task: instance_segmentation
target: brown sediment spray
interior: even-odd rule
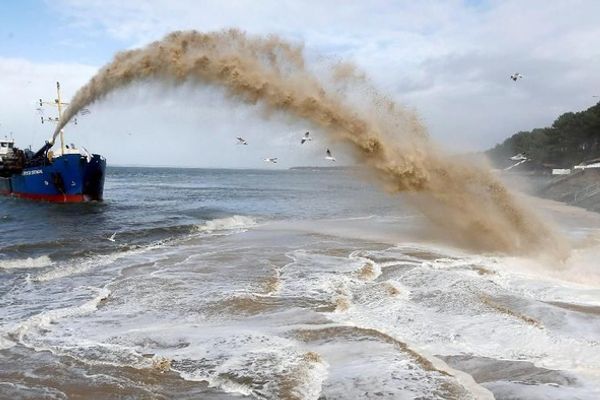
[[[358,162],[367,167],[389,192],[414,192],[418,198],[414,203],[429,219],[466,245],[484,250],[524,254],[550,253],[564,257],[568,251],[567,243],[531,212],[518,203],[508,190],[488,171],[442,153],[429,140],[426,130],[413,112],[407,111],[369,85],[366,77],[350,64],[335,64],[326,77],[320,77],[307,65],[303,47],[291,44],[275,36],[253,37],[235,29],[209,33],[190,31],[175,32],[142,48],[119,53],[77,92],[56,129],[55,134],[84,107],[102,98],[112,91],[139,80],[157,80],[179,84],[187,82],[220,86],[234,99],[252,104],[259,104],[267,110],[282,112],[311,122],[329,134],[329,138],[349,145]],[[362,99],[360,106],[347,99],[353,95]]]

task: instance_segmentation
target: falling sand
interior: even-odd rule
[[[388,192],[409,192],[414,203],[431,221],[466,246],[483,250],[525,254],[549,253],[561,257],[567,255],[567,243],[530,211],[523,207],[487,169],[444,154],[429,140],[427,132],[414,113],[402,108],[370,85],[366,77],[350,64],[338,63],[325,72],[318,73],[309,67],[302,46],[291,44],[275,36],[255,37],[236,30],[209,33],[191,31],[175,32],[143,48],[119,53],[77,92],[57,127],[54,137],[82,108],[135,81],[154,80],[177,84],[189,83],[222,86],[233,99],[262,106],[267,112],[282,112],[310,122],[329,134],[329,139],[344,143],[351,149],[357,161],[366,166]]]

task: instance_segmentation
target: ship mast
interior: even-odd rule
[[[39,104],[41,108],[44,105],[52,105],[57,107],[58,111],[58,117],[53,118],[48,116],[47,118],[41,117],[42,125],[46,121],[55,122],[59,122],[62,118],[62,112],[63,108],[62,107],[67,105],[70,103],[64,103],[61,101],[60,90],[60,83],[58,82],[56,83],[57,89],[57,97],[54,102],[42,101],[42,99],[39,99]],[[60,134],[61,146],[61,155],[64,155],[65,146],[64,145],[64,132],[61,128]],[[53,144],[53,140],[51,143]]]
[[[60,84],[61,83],[57,82],[57,97],[56,102],[58,110],[58,116],[60,122],[62,119],[62,106],[60,94]],[[61,148],[61,155],[64,155],[64,132],[62,128],[60,132]]]

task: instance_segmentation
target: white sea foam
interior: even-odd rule
[[[542,367],[591,374],[600,369],[600,354],[597,349],[600,321],[597,317],[559,308],[542,302],[549,301],[567,301],[579,304],[596,305],[600,298],[600,291],[593,285],[582,285],[559,279],[559,274],[544,274],[533,268],[517,268],[530,261],[520,259],[471,255],[436,247],[404,245],[378,251],[353,251],[347,258],[330,256],[313,252],[297,251],[288,254],[294,261],[282,269],[280,295],[305,296],[317,299],[333,299],[340,294],[352,304],[329,314],[329,318],[340,323],[354,325],[383,332],[404,342],[440,368],[447,371],[478,397],[490,394],[467,375],[455,371],[427,353],[443,355],[467,354],[498,359],[514,359],[529,360]],[[368,279],[360,279],[357,273],[366,263],[371,267],[366,270]]]
[[[294,373],[296,379],[300,381],[294,388],[294,394],[298,399],[317,400],[320,396],[322,392],[322,387],[328,376],[328,365],[320,356],[316,357],[307,357],[306,354],[303,358],[301,365]]]
[[[114,253],[112,254],[99,256],[95,256],[87,258],[84,257],[68,261],[55,264],[53,269],[35,275],[28,278],[32,282],[46,282],[52,280],[83,273],[91,269],[110,264],[118,259],[126,256],[126,253]]]
[[[110,290],[103,288],[95,288],[89,287],[91,291],[96,292],[96,296],[82,304],[63,308],[46,311],[40,313],[32,316],[19,324],[12,330],[11,334],[17,337],[19,341],[23,342],[24,337],[30,332],[47,328],[54,322],[63,318],[83,315],[91,312],[97,309],[98,304],[110,294]]]
[[[245,396],[250,396],[254,394],[252,387],[241,383],[235,382],[231,380],[216,376],[217,377],[209,377],[205,379],[208,383],[209,387],[213,387],[218,388],[227,393],[238,394]],[[186,378],[186,374],[182,374],[182,377]]]
[[[133,270],[139,275],[108,275],[112,297],[96,314],[94,304],[83,305],[85,310],[59,310],[27,320],[24,340],[30,345],[69,355],[90,363],[100,362],[144,368],[148,361],[141,355],[156,354],[174,361],[172,370],[188,380],[203,380],[222,391],[267,399],[280,398],[281,380],[290,371],[298,377],[287,384],[299,398],[315,399],[321,396],[333,399],[357,398],[381,391],[383,398],[426,397],[447,382],[457,387],[466,399],[490,397],[486,389],[510,392],[515,398],[524,393],[542,393],[555,400],[553,393],[580,395],[582,399],[595,399],[597,383],[583,383],[584,388],[531,385],[524,388],[502,380],[480,386],[469,375],[453,369],[437,357],[462,354],[508,360],[526,360],[540,367],[569,371],[579,378],[600,369],[600,355],[597,343],[600,317],[555,306],[546,301],[562,301],[594,306],[600,299],[599,291],[592,285],[573,283],[526,266],[527,260],[505,257],[467,254],[433,245],[407,243],[397,246],[327,237],[324,241],[314,233],[294,232],[278,249],[269,235],[247,235],[232,236],[215,247],[213,240],[177,240],[155,252],[130,258],[159,272],[146,273],[146,267]],[[235,306],[219,308],[220,302],[229,300],[229,295],[262,289],[264,278],[272,276],[275,270],[278,286],[257,312],[228,314]],[[290,331],[333,328],[342,326],[375,331],[409,345],[408,351],[373,334],[332,335],[313,341],[298,340]],[[210,221],[198,228],[201,238],[239,232],[255,226],[256,220],[238,216]],[[415,360],[420,356],[433,363],[436,369],[448,372],[451,377],[428,369]],[[67,275],[98,267],[99,259],[77,271],[74,263]],[[128,259],[101,270],[109,272],[131,264]],[[322,360],[301,361],[307,351],[318,353]],[[241,254],[240,243],[253,249]],[[208,305],[220,311],[204,314]],[[334,307],[339,299],[345,301],[345,307]],[[101,262],[115,262],[111,255]],[[269,227],[263,226],[260,233],[268,233]],[[281,257],[285,250],[290,262]]]
[[[234,216],[206,221],[206,222],[196,227],[199,232],[207,232],[209,233],[219,231],[223,231],[234,230],[238,231],[247,229],[257,225],[257,221],[251,217],[238,215],[234,215]]]
[[[10,348],[19,343],[36,351],[47,351],[57,354],[65,354],[89,363],[91,361],[83,357],[79,357],[77,349],[88,345],[88,340],[79,336],[74,336],[77,344],[67,345],[65,341],[74,339],[72,334],[61,334],[62,338],[57,338],[51,339],[46,336],[51,330],[56,328],[56,323],[62,320],[66,319],[79,317],[90,313],[96,310],[100,302],[107,297],[110,293],[108,289],[90,287],[86,289],[96,294],[94,297],[82,303],[75,305],[41,312],[15,324],[3,327],[3,331],[0,334],[0,349]]]
[[[84,273],[93,269],[109,265],[117,261],[146,253],[146,252],[162,248],[168,241],[158,241],[148,245],[126,251],[116,252],[108,254],[77,258],[69,261],[53,264],[53,268],[49,270],[31,277],[28,280],[35,282],[44,282]]]
[[[593,339],[596,335],[598,325],[593,318],[586,321],[581,317],[574,323],[569,322],[570,315],[568,311],[561,312],[549,310],[551,306],[545,306],[547,311],[541,310],[544,305],[536,302],[540,294],[547,295],[553,286],[548,283],[538,287],[524,282],[522,287],[517,284],[519,278],[513,277],[509,279],[499,273],[486,274],[484,279],[468,270],[473,267],[485,266],[485,258],[475,257],[471,259],[423,261],[422,266],[401,277],[402,285],[408,285],[411,291],[411,298],[397,298],[380,301],[373,297],[356,295],[365,289],[354,288],[354,306],[345,314],[334,313],[330,317],[341,322],[352,323],[386,332],[437,354],[460,354],[465,353],[500,359],[528,359],[550,369],[587,369],[591,371],[600,369],[600,357]],[[524,298],[530,298],[535,302],[530,306],[520,300],[514,305],[504,305],[501,299]],[[537,322],[538,314],[547,318]],[[576,293],[572,291],[572,298],[576,298]],[[495,264],[497,270],[502,268]]]
[[[1,335],[0,336],[0,350],[7,349],[12,347],[15,346],[15,342],[6,338]]]
[[[365,298],[361,299],[360,293],[357,299],[386,309],[392,297],[396,302],[399,298],[405,301],[409,300],[409,290],[398,281],[389,280],[381,282],[379,286],[383,285],[386,290],[382,291],[367,282],[363,284],[353,280],[353,298],[358,293],[365,292]],[[422,349],[416,348],[414,344],[407,343],[412,350],[429,361],[439,370],[447,372],[452,376],[477,399],[493,399],[493,394],[475,382],[471,376],[463,372],[452,369],[446,363]],[[417,258],[413,256],[400,255],[399,259],[386,261],[379,263],[368,257],[374,255],[385,256],[387,252],[353,251],[348,258],[352,260],[359,260],[367,263],[370,267],[369,279],[361,279],[365,281],[374,281],[381,276],[383,268],[399,265],[399,261],[407,263],[412,265]],[[429,252],[432,250],[419,245],[403,245],[389,250],[416,251]],[[352,307],[349,311],[348,315],[355,313],[361,313],[361,308]],[[379,328],[378,331],[386,335],[394,336],[394,334]],[[353,321],[352,317],[348,318],[342,316],[342,320]],[[422,260],[421,265],[428,263]],[[373,326],[367,326],[366,329],[373,328]],[[406,341],[402,337],[399,341]],[[373,294],[373,289],[378,294]],[[339,312],[332,315],[338,315],[339,319]]]
[[[294,391],[298,391],[302,396],[293,398],[317,399],[320,392],[321,377],[314,375],[323,372],[321,362],[316,360],[307,360],[295,341],[269,334],[264,331],[260,332],[240,326],[234,328],[222,326],[212,326],[205,324],[201,332],[197,330],[187,332],[194,337],[194,345],[175,351],[173,358],[199,360],[199,366],[193,360],[187,368],[184,363],[175,364],[173,370],[179,373],[184,379],[198,381],[207,381],[211,387],[216,387],[225,392],[268,399],[279,398],[279,394],[283,387],[291,383]],[[174,334],[169,330],[165,335]]]
[[[31,269],[42,268],[53,265],[53,261],[46,255],[34,258],[14,259],[4,260],[0,259],[0,269]]]

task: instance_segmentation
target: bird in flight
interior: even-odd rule
[[[115,239],[117,232],[115,231],[111,236],[106,239],[110,241],[112,242],[115,242],[116,241]]]
[[[241,137],[237,137],[237,142],[238,140],[237,144],[246,145],[248,144],[246,140]]]
[[[528,153],[520,153],[510,157],[510,160],[514,161],[518,161],[517,162],[504,169],[506,171],[510,170],[526,162],[531,161],[528,157]]]
[[[278,158],[265,158],[264,161],[265,162],[273,163],[274,164],[278,162]]]
[[[515,73],[511,75],[510,78],[511,79],[516,82],[518,79],[522,79],[523,77],[524,76],[519,73]]]
[[[595,95],[591,97],[595,98],[599,98],[600,96],[596,95]]]
[[[519,153],[515,155],[510,157],[510,160],[517,161],[527,160],[528,158],[526,153]]]
[[[326,151],[326,155],[325,159],[331,161],[335,162],[336,160],[332,155],[330,149],[327,149]]]
[[[301,140],[301,144],[303,144],[308,141],[310,141],[313,139],[310,137],[310,133],[307,131],[304,135],[302,139]]]

